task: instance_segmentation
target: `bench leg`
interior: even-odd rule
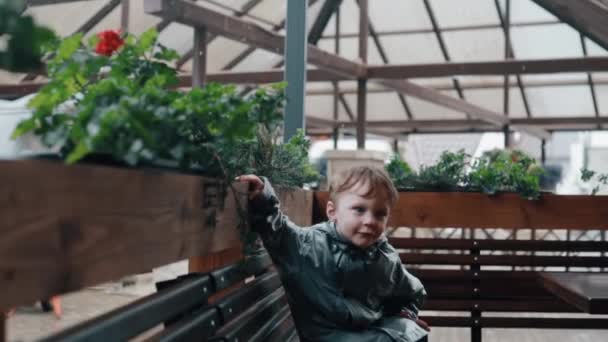
[[[481,327],[477,326],[471,328],[471,342],[481,342],[482,340],[482,332]]]

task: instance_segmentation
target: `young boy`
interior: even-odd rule
[[[344,171],[330,187],[330,199],[327,204],[327,215],[329,221],[304,229],[297,226],[281,213],[278,200],[268,180],[254,175],[237,176],[237,181],[249,183],[250,190],[249,197],[252,229],[260,233],[263,242],[279,272],[301,341],[425,341],[428,327],[417,319],[418,308],[422,305],[426,293],[420,281],[405,270],[396,251],[388,242],[384,233],[391,207],[396,201],[398,194],[388,175],[380,168],[361,166]]]

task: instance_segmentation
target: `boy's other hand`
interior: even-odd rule
[[[264,187],[264,183],[262,179],[256,175],[250,174],[248,175],[242,175],[235,178],[235,182],[236,181],[243,183],[249,183],[249,193],[248,195],[249,199],[252,199],[259,195],[263,191]]]
[[[428,332],[430,332],[430,328],[426,322],[418,318],[415,321],[417,325],[418,325],[422,328]]]

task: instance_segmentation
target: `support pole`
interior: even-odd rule
[[[121,23],[120,25],[122,32],[127,32],[129,31],[130,1],[131,0],[121,0]]]
[[[197,27],[194,31],[193,63],[192,74],[192,87],[203,87],[205,83],[206,74],[207,48],[207,29],[204,27]]]
[[[307,42],[306,26],[307,18],[308,0],[288,0],[287,5],[287,9],[285,49],[285,79],[287,82],[286,95],[287,93],[287,101],[284,118],[285,122],[284,133],[284,141],[287,141],[296,134],[298,129],[305,129],[305,90],[306,80]]]
[[[366,111],[367,103],[366,99],[367,95],[367,78],[359,78],[357,84],[357,125],[356,129],[357,145],[357,149],[365,149],[365,133]],[[368,0],[360,0],[359,3],[360,10],[359,27],[359,57],[362,63],[367,63],[368,49],[369,25]]]

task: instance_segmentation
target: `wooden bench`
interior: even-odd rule
[[[285,296],[278,274],[274,271],[269,257],[266,253],[205,273],[192,273],[157,284],[158,292],[71,328],[42,340],[47,341],[120,341],[136,337],[148,331],[144,339],[152,341],[267,341],[297,341],[298,339]],[[151,330],[164,323],[164,329]]]
[[[429,311],[466,312],[466,316],[453,314],[437,313],[430,315],[423,313],[422,318],[434,327],[470,327],[472,342],[481,341],[481,328],[547,328],[570,329],[608,329],[608,318],[583,317],[578,316],[548,318],[544,313],[556,313],[569,314],[582,312],[579,308],[563,300],[547,289],[543,281],[544,270],[549,268],[563,272],[583,271],[591,267],[600,270],[608,266],[608,259],[602,252],[608,250],[608,241],[552,241],[530,240],[504,240],[463,238],[402,238],[392,237],[390,243],[399,249],[402,260],[410,271],[421,279],[428,292],[428,300],[423,309]],[[503,314],[486,316],[490,312]],[[520,314],[529,313],[524,317]]]

